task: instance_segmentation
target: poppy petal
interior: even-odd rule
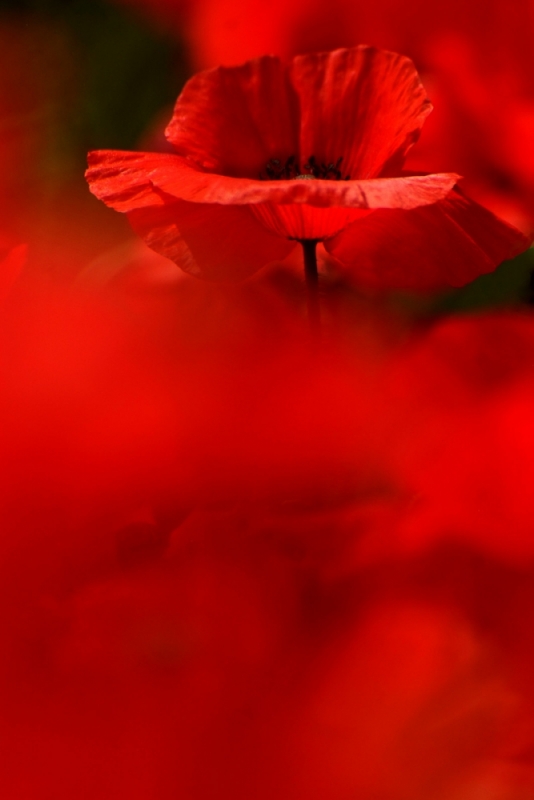
[[[166,205],[169,196],[195,203],[223,204],[276,203],[305,203],[318,206],[343,206],[353,208],[386,208],[407,209],[433,203],[447,196],[460,176],[452,173],[445,173],[352,181],[316,180],[278,180],[268,181],[229,177],[202,171],[185,158],[166,153],[141,153],[122,151],[92,151],[88,158],[89,167],[86,176],[94,195],[119,212],[149,206]]]
[[[378,288],[430,289],[464,285],[482,274],[490,272],[501,262],[518,254],[528,248],[529,240],[521,232],[500,220],[488,210],[466,197],[458,191],[454,191],[445,199],[435,204],[410,210],[379,210],[352,224],[338,235],[325,242],[325,247],[337,260],[342,269],[359,283]]]
[[[166,137],[180,155],[187,155],[204,168],[235,176],[257,177],[271,158],[285,158],[298,153],[298,102],[288,78],[286,66],[275,56],[264,56],[237,67],[220,67],[199,73],[188,81],[175,106],[173,117],[166,130]]]
[[[318,163],[335,163],[342,156],[339,168],[344,176],[366,179],[376,177],[394,167],[400,169],[407,151],[417,139],[424,121],[432,108],[412,61],[404,56],[366,46],[324,53],[304,55],[294,59],[291,66],[291,76],[301,105],[301,137],[300,150],[302,157],[307,158],[313,155]]]
[[[368,209],[358,209],[343,207],[319,207],[301,203],[289,204],[251,204],[250,207],[255,216],[266,228],[279,236],[292,239],[322,241],[340,232],[349,224],[373,212]]]
[[[284,259],[296,244],[269,233],[256,219],[248,207],[193,204],[182,201],[175,201],[163,206],[146,207],[132,211],[127,216],[134,229],[152,249],[175,262],[183,270],[198,277],[216,281],[230,281],[246,279],[267,264]]]

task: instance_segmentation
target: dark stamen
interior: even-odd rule
[[[278,158],[269,159],[265,167],[265,174],[260,172],[259,177],[262,180],[284,180],[308,178],[312,178],[324,180],[350,180],[350,175],[343,176],[340,167],[343,157],[339,157],[336,162],[323,163],[319,164],[315,156],[311,155],[301,169],[295,155],[290,155],[284,163]]]

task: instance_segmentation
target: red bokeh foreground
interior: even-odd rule
[[[0,669],[1,794],[10,800],[57,798],[292,798],[469,798],[476,795],[522,800],[534,792],[532,703],[533,511],[528,491],[533,475],[534,320],[528,315],[495,314],[439,321],[421,330],[335,286],[324,295],[324,341],[319,353],[310,347],[301,289],[282,272],[228,289],[183,278],[174,289],[141,294],[116,283],[105,291],[67,289],[22,275],[4,300],[0,328],[1,435],[0,556],[4,656]]]

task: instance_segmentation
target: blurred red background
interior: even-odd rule
[[[242,285],[220,287],[191,279],[138,243],[122,219],[89,195],[83,176],[86,149],[156,146],[182,82],[194,70],[274,51],[282,55],[365,42],[405,52],[415,60],[435,107],[419,145],[417,168],[459,171],[478,200],[528,230],[533,221],[531,3],[270,2],[95,2],[5,2],[0,20],[0,172],[2,217],[0,303],[0,725],[0,795],[7,800],[281,798],[389,800],[530,800],[534,795],[533,636],[534,512],[531,501],[534,442],[532,419],[534,324],[526,301],[530,254],[466,291],[436,298],[364,294],[329,276],[322,292],[324,343],[319,355],[309,345],[302,281],[296,269],[265,271]]]

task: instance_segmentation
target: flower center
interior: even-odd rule
[[[259,176],[260,180],[286,180],[297,179],[301,180],[305,179],[338,180],[350,180],[350,175],[343,176],[340,167],[343,157],[339,157],[336,162],[324,163],[318,163],[316,157],[311,155],[301,169],[299,163],[293,154],[284,163],[279,159],[274,158],[269,160],[265,167],[265,171],[261,172]]]

